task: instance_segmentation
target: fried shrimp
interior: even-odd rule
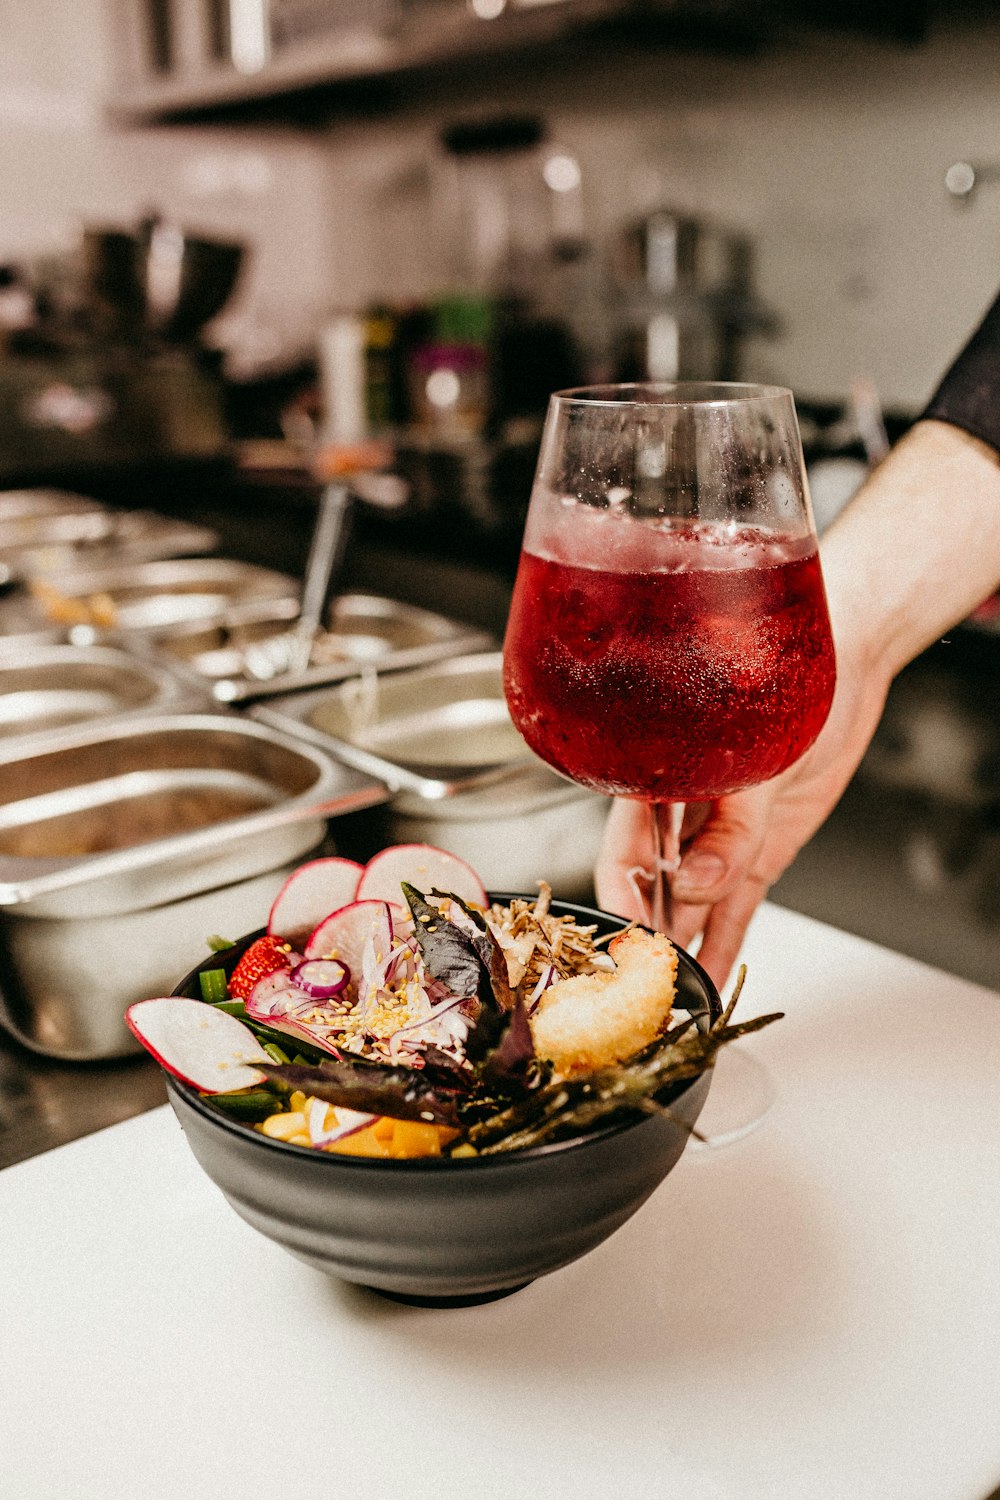
[[[530,1023],[537,1055],[550,1059],[559,1074],[600,1068],[628,1057],[654,1040],[668,1024],[675,991],[678,954],[666,937],[633,928],[613,940],[608,949],[617,964],[613,972],[576,975],[556,982],[544,992]]]

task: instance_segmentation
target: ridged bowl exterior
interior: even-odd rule
[[[516,1152],[465,1159],[389,1160],[339,1156],[275,1141],[220,1114],[189,1086],[168,1078],[168,1096],[197,1160],[243,1220],[294,1255],[325,1272],[406,1299],[440,1303],[485,1300],[562,1267],[596,1247],[637,1211],[679,1160],[709,1091],[710,1071],[680,1089],[667,1112],[563,1142]],[[682,951],[678,985],[686,1001],[710,1014],[719,1012],[718,994],[700,967]],[[624,925],[619,919],[585,908],[553,903],[553,911],[569,913],[608,932]],[[256,933],[201,967],[231,966]],[[176,991],[197,994],[197,970]]]

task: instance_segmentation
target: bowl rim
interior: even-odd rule
[[[177,1095],[184,1103],[212,1125],[234,1135],[240,1141],[257,1143],[264,1149],[299,1160],[333,1164],[319,1170],[376,1171],[392,1175],[482,1170],[515,1165],[518,1160],[536,1160],[583,1150],[609,1138],[662,1118],[665,1112],[624,1120],[566,1139],[489,1155],[457,1158],[448,1156],[393,1159],[342,1155],[271,1138],[245,1122],[227,1117],[222,1111],[212,1108],[200,1091],[164,1070],[168,1092]],[[181,979],[171,994],[183,998],[204,969],[219,968],[229,955],[235,960],[253,940],[266,934],[266,927],[237,938],[231,948],[210,954]],[[679,964],[688,967],[704,992],[707,1004],[696,1024],[717,1019],[723,1012],[722,1000],[712,979],[691,954],[674,942]],[[561,914],[590,917],[617,924],[619,931],[635,925],[651,932],[651,928],[600,908],[552,898],[549,909]],[[490,890],[487,894],[491,904],[536,899],[530,894]],[[699,1082],[703,1073],[677,1084],[670,1100],[680,1098]]]

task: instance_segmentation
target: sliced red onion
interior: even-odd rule
[[[377,1119],[377,1115],[362,1112],[339,1106],[335,1107],[336,1124],[329,1129],[323,1128],[329,1106],[326,1101],[314,1098],[310,1102],[307,1121],[311,1142],[314,1147],[322,1147],[336,1140],[357,1132]]]
[[[289,970],[282,970],[261,980],[254,988],[246,1002],[247,1015],[294,1037],[312,1043],[337,1056],[339,1052],[322,1027],[300,1019],[299,1012],[308,1015],[318,1001],[293,984]]]
[[[292,970],[291,977],[294,984],[308,995],[315,998],[326,999],[341,994],[350,982],[351,972],[348,966],[338,959],[307,959]]]
[[[557,976],[557,971],[553,965],[546,965],[542,970],[534,988],[527,998],[526,1007],[529,1015],[534,1014],[543,993],[555,980]]]
[[[429,1041],[446,1048],[450,1045],[464,1044],[470,1027],[461,1012],[462,998],[453,998],[449,1003],[436,1007],[431,1014],[398,1029],[389,1039],[389,1055],[391,1060],[398,1060],[405,1052],[418,1051]]]

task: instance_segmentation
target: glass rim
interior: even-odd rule
[[[794,394],[790,387],[743,382],[701,381],[678,381],[674,382],[613,382],[564,389],[551,393],[550,401],[593,408],[640,407],[676,409],[682,407],[721,407],[768,400],[791,399],[794,408]]]

